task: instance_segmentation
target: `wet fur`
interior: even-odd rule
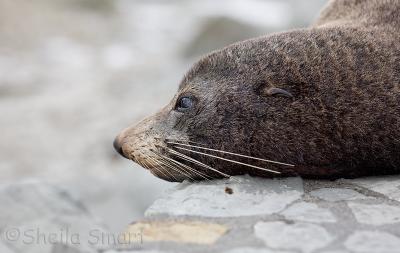
[[[195,64],[182,81],[178,92],[171,104],[158,113],[152,122],[152,130],[147,132],[147,138],[154,136],[165,138],[173,131],[175,139],[182,135],[188,140],[201,143],[208,147],[294,164],[293,168],[251,161],[251,163],[281,171],[283,176],[299,175],[310,178],[332,178],[399,173],[400,169],[400,18],[400,0],[337,0],[330,2],[312,27],[285,32],[237,43],[208,55]],[[265,172],[234,165],[199,155],[191,156],[230,175],[249,174],[269,177],[275,175]],[[183,93],[195,96],[196,106],[191,112],[174,113],[174,103]],[[271,87],[279,87],[291,93],[293,98],[268,96],[265,91]],[[149,128],[148,124],[139,126],[143,129]],[[130,143],[128,137],[124,143]]]

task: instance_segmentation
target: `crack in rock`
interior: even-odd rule
[[[379,225],[392,224],[400,222],[400,207],[383,204],[376,205],[368,204],[354,203],[352,202],[347,204],[352,211],[356,218],[359,223],[367,224],[372,225]]]

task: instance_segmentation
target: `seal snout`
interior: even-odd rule
[[[119,136],[118,136],[114,139],[113,144],[113,146],[116,151],[122,156],[125,158],[127,158],[124,154],[122,148],[122,146],[119,140]]]

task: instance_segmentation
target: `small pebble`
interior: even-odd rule
[[[229,187],[225,187],[225,193],[229,194],[233,194],[233,189]]]

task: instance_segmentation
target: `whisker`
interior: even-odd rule
[[[280,162],[271,160],[254,157],[240,154],[231,152],[214,149],[204,147],[200,146],[192,145],[188,144],[180,143],[169,141],[167,141],[168,144],[172,144],[177,145],[188,147],[192,147],[200,149],[205,150],[222,153],[236,156],[241,157],[257,160],[266,162],[271,163],[287,166],[294,167],[295,165]],[[193,143],[192,141],[191,143]],[[196,142],[195,144],[197,144]]]
[[[192,173],[199,176],[204,179],[206,180],[210,180],[208,175],[207,175],[192,168],[191,167],[177,161],[173,159],[171,159],[171,163],[172,162],[176,164],[181,167],[183,167],[182,169],[186,170],[189,172],[187,173]]]
[[[176,177],[171,173],[155,159],[149,156],[150,160],[151,160],[157,165],[155,166],[160,166],[158,167],[162,168],[162,170],[166,172],[173,178],[177,181],[178,181]],[[156,153],[149,151],[153,154],[157,156],[159,156]]]
[[[160,173],[167,178],[168,176],[164,173],[162,169],[157,168],[157,165],[154,164],[150,161],[148,161],[148,162],[153,168],[154,169],[158,172]],[[150,169],[148,165],[146,166],[145,164],[147,164],[147,162],[145,163],[143,160],[143,164],[149,171]],[[146,155],[144,155],[146,160],[147,161],[147,160],[151,160],[151,157],[150,157]]]
[[[192,171],[196,174],[207,180],[214,179],[215,179],[214,177],[207,175],[207,174],[197,170],[183,163],[177,162],[183,165],[182,166],[186,167],[191,171]],[[182,160],[187,161],[188,161],[188,160],[182,157],[180,157]]]
[[[150,168],[148,164],[143,161],[144,162],[138,162],[139,164],[150,171]],[[160,172],[157,168],[153,168],[158,172]]]
[[[282,173],[277,171],[276,171],[252,165],[236,161],[233,160],[220,157],[205,153],[188,149],[180,147],[176,147],[177,149],[186,150],[186,151],[198,154],[207,156],[218,159],[234,163],[242,165],[249,167],[254,168],[261,170],[278,174]]]
[[[165,165],[176,172],[178,172],[178,174],[182,174],[186,176],[192,180],[195,181],[190,175],[190,174],[185,173],[185,171],[183,171],[178,167],[173,164],[172,164],[167,160],[160,155],[153,152],[152,153],[160,158],[164,163],[164,165]]]
[[[147,167],[146,164],[143,162],[137,161],[138,164],[143,167],[147,169],[149,169],[148,165]]]
[[[145,165],[144,161],[136,161],[139,165],[147,169],[150,169]]]
[[[170,150],[166,150],[168,151],[172,154],[180,158],[193,164],[196,164],[200,166],[211,170],[223,175],[225,177],[231,177],[230,175],[226,174],[228,176],[226,176],[221,172],[217,171],[210,166],[209,166],[198,161],[190,157],[176,151],[168,148]],[[215,177],[207,175],[208,174],[201,173],[212,179],[215,179]]]
[[[184,175],[193,181],[195,181],[195,180],[188,171],[184,168],[175,164],[168,160],[162,157],[160,157],[165,164],[170,168]]]
[[[187,160],[189,162],[199,165],[203,167],[211,170],[219,174],[224,176],[225,177],[230,178],[231,176],[225,173],[219,171],[199,161],[181,153],[176,151],[169,148],[167,148],[167,151],[180,157],[183,159]]]
[[[208,175],[205,174],[198,171],[197,171],[189,166],[188,166],[173,159],[162,155],[159,155],[166,159],[181,166],[198,175],[207,180],[209,180]]]

